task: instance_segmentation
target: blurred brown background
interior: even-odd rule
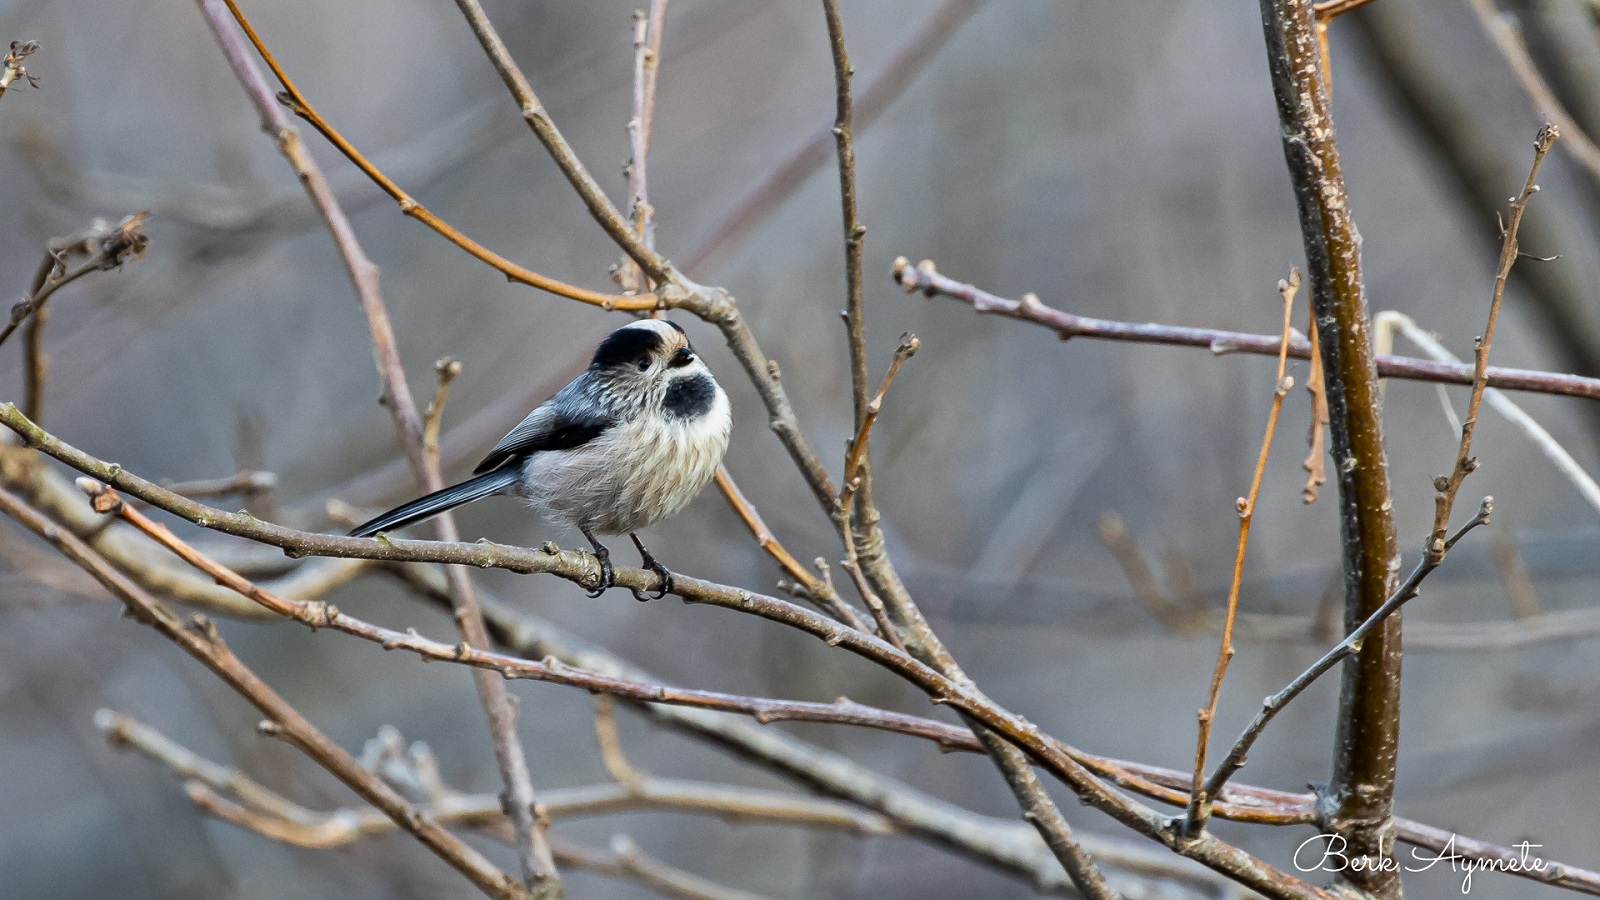
[[[1271,360],[1073,340],[901,293],[887,275],[894,256],[931,257],[952,277],[1095,316],[1266,332],[1278,327],[1276,283],[1301,256],[1254,3],[989,0],[858,143],[874,373],[906,329],[924,343],[895,386],[875,435],[877,494],[900,569],[963,665],[997,699],[1086,750],[1187,768],[1216,639],[1169,633],[1138,602],[1095,529],[1103,511],[1119,512],[1159,573],[1175,551],[1213,607],[1224,598],[1235,537],[1234,498],[1245,491],[1271,394]],[[412,490],[403,479],[364,496],[347,482],[400,456],[378,394],[364,325],[335,252],[191,4],[52,1],[0,5],[0,39],[38,39],[39,91],[12,89],[0,102],[0,282],[20,298],[47,238],[149,208],[149,257],[53,299],[46,423],[68,441],[153,479],[190,479],[261,466],[278,474],[275,509],[290,524],[324,529],[327,498],[380,507]],[[58,567],[29,537],[0,526],[0,895],[30,898],[470,897],[471,888],[405,837],[377,838],[349,851],[297,851],[197,815],[164,770],[106,747],[90,721],[97,707],[119,708],[314,805],[331,808],[351,798],[297,754],[253,734],[254,714],[195,664],[99,598],[41,584]],[[329,119],[436,212],[504,254],[552,276],[598,288],[617,255],[534,140],[450,4],[280,1],[246,6],[285,66]],[[1507,161],[1488,193],[1508,198],[1523,178],[1538,117],[1461,2],[1382,0],[1333,26],[1335,107],[1374,308],[1403,310],[1467,356],[1488,300],[1498,228],[1402,91],[1389,49],[1410,47],[1442,79],[1477,154]],[[1407,661],[1398,811],[1407,816],[1592,868],[1600,863],[1600,640],[1578,637],[1514,649],[1413,650]],[[674,0],[669,9],[650,171],[661,249],[680,256],[714,228],[740,196],[832,117],[833,89],[822,16],[815,3]],[[445,427],[508,395],[548,393],[578,371],[592,343],[624,319],[512,285],[404,217],[318,139],[308,135],[377,264],[414,389],[426,396],[438,356],[462,360]],[[486,572],[482,584],[679,684],[810,699],[852,698],[927,713],[920,696],[844,654],[748,617],[612,593],[598,601],[557,580]],[[731,289],[784,376],[802,423],[836,475],[849,423],[837,182],[831,161],[754,232],[689,275]],[[785,898],[1028,897],[1030,886],[906,838],[867,840],[642,812],[562,824],[559,832],[594,844],[623,831],[659,858],[727,883]],[[287,626],[226,624],[223,631],[245,658],[336,739],[355,749],[385,722],[432,746],[456,787],[499,789],[468,674]],[[488,9],[577,151],[620,200],[630,92],[632,2],[492,3]],[[1515,537],[1546,612],[1594,606],[1597,516],[1516,430],[1486,414],[1462,508],[1495,494],[1498,530]],[[1494,353],[1501,365],[1564,368],[1581,363],[1586,328],[1600,329],[1595,261],[1600,189],[1557,147],[1529,215],[1558,246],[1524,236],[1524,249],[1591,293],[1555,327],[1547,298],[1514,284]],[[1255,520],[1242,603],[1246,612],[1311,617],[1338,566],[1332,496],[1300,504],[1307,402],[1298,387],[1287,405]],[[709,327],[684,322],[734,397],[736,429],[728,464],[782,541],[802,559],[838,554],[836,538],[765,425],[759,402]],[[795,733],[976,811],[1015,817],[1015,803],[988,761],[870,732],[797,726]],[[1429,478],[1446,467],[1455,441],[1433,386],[1390,383],[1386,407],[1398,530],[1409,563],[1433,514]],[[536,786],[602,781],[587,696],[556,686],[515,684]],[[711,493],[648,540],[676,570],[766,589],[778,574]],[[1328,775],[1333,725],[1333,678],[1290,707],[1252,755],[1246,781],[1292,790]],[[1441,624],[1511,619],[1484,533],[1465,542],[1406,615],[1408,635]],[[1230,740],[1258,703],[1315,657],[1313,641],[1244,640],[1223,692],[1218,734]],[[661,774],[775,786],[756,768],[623,714],[623,740],[636,764]],[[935,3],[849,3],[844,20],[860,83],[873,77]],[[444,635],[447,623],[379,580],[331,598],[360,615]],[[463,534],[509,543],[579,542],[493,500],[463,514]],[[1525,398],[1525,405],[1591,470],[1600,418],[1577,401]],[[1221,833],[1280,865],[1309,832],[1222,825]],[[1527,882],[1480,874],[1474,898],[1555,896]],[[1460,896],[1459,876],[1434,872],[1407,880],[1414,898]],[[640,889],[573,873],[570,896],[633,898]],[[1077,829],[1119,835],[1098,813],[1062,804]],[[19,352],[0,359],[0,395],[18,395]]]

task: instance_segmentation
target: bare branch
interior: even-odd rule
[[[197,616],[186,623],[117,570],[88,545],[54,525],[8,491],[0,490],[0,510],[50,543],[124,602],[133,618],[149,626],[196,658],[267,717],[262,729],[296,747],[385,814],[473,882],[486,895],[496,898],[517,898],[526,896],[521,885],[404,799],[395,790],[364,770],[350,753],[330,740],[232,654],[207,618]]]
[[[1565,145],[1574,159],[1593,178],[1600,182],[1600,149],[1562,104],[1538,70],[1521,35],[1521,30],[1515,17],[1498,10],[1492,0],[1467,0],[1481,27],[1504,59],[1519,85],[1533,103],[1539,114],[1566,139]]]
[[[168,482],[164,486],[173,492],[194,498],[205,498],[231,496],[256,497],[272,491],[277,485],[277,476],[272,472],[246,469],[229,476],[178,482]]]
[[[375,362],[383,385],[383,396],[419,485],[433,492],[443,487],[436,445],[437,422],[431,453],[425,423],[405,379],[388,313],[379,290],[377,269],[366,256],[340,204],[279,106],[272,102],[265,78],[249,57],[216,0],[199,0],[200,8],[246,92],[252,97],[266,132],[276,138],[281,152],[300,178],[312,202],[323,219],[344,262],[368,322]],[[516,829],[523,880],[538,898],[560,898],[562,885],[545,836],[545,823],[535,820],[531,777],[515,726],[516,712],[501,681],[478,671],[473,680],[487,720],[497,764],[506,785],[507,813]],[[464,570],[452,569],[447,573],[454,601],[454,619],[462,641],[479,648],[490,644],[471,581]],[[299,96],[255,34],[233,0],[223,0],[238,23],[291,95]],[[460,540],[454,520],[448,513],[437,518],[434,527],[441,541]],[[435,402],[435,419],[442,409],[442,395]]]
[[[1283,308],[1282,340],[1269,415],[1248,494],[1237,501],[1239,528],[1236,552],[1217,657],[1205,707],[1198,711],[1198,728],[1191,794],[1184,825],[1185,832],[1192,835],[1203,829],[1210,814],[1211,795],[1204,788],[1205,761],[1222,684],[1229,663],[1234,655],[1233,632],[1251,523],[1278,418],[1284,399],[1294,382],[1285,374],[1294,298],[1299,290],[1301,281],[1298,269],[1291,269],[1288,279],[1279,282],[1278,288]]]
[[[399,205],[402,212],[422,223],[469,254],[502,273],[510,281],[527,285],[549,293],[608,309],[645,310],[654,308],[657,300],[653,295],[623,296],[588,290],[547,277],[515,263],[481,245],[442,220],[402,189],[375,166],[321,116],[294,84],[272,56],[234,0],[222,0],[284,90],[279,99],[320,133]],[[285,153],[304,153],[297,138],[285,147]],[[237,67],[244,62],[245,56],[229,52],[230,62]],[[203,9],[211,9],[220,0],[200,0]],[[266,118],[269,112],[258,102],[258,111]],[[214,26],[221,40],[222,32]]]
[[[11,308],[9,320],[0,330],[0,344],[4,343],[27,318],[41,308],[56,291],[90,273],[114,269],[143,255],[148,245],[148,239],[142,229],[148,213],[140,213],[125,218],[112,227],[97,223],[84,235],[52,241],[46,252],[49,258],[39,271],[46,277],[35,279],[35,285],[28,296]],[[69,253],[85,253],[89,257],[76,268],[69,269],[55,262]]]
[[[1511,216],[1506,229],[1484,334],[1475,342],[1474,377],[1455,462],[1449,475],[1435,479],[1436,498],[1433,525],[1424,553],[1436,566],[1442,559],[1446,549],[1444,540],[1455,498],[1466,476],[1477,468],[1477,460],[1471,457],[1471,445],[1482,397],[1487,384],[1487,362],[1506,282],[1518,255],[1517,235],[1528,201],[1537,190],[1536,177],[1544,157],[1559,136],[1555,128],[1547,124],[1538,132],[1535,142],[1535,155],[1521,193],[1511,201]]]
[[[894,276],[908,293],[922,292],[927,296],[946,296],[972,305],[976,311],[1034,323],[1053,330],[1064,339],[1080,337],[1095,339],[1204,348],[1217,355],[1236,353],[1277,356],[1280,337],[1183,326],[1122,322],[1075,315],[1043,304],[1005,299],[940,274],[928,259],[913,266],[904,256],[895,261]],[[1487,385],[1503,389],[1600,400],[1600,379],[1532,370],[1489,367]],[[1472,366],[1446,364],[1413,357],[1377,356],[1373,361],[1381,377],[1470,386],[1473,380]],[[1294,332],[1289,348],[1290,357],[1308,359],[1312,350],[1309,339]]]
[[[651,0],[649,15],[635,10],[634,26],[633,109],[627,128],[630,140],[631,155],[626,171],[630,189],[630,224],[645,248],[654,249],[654,210],[649,201],[647,167],[667,0]],[[618,274],[618,280],[628,292],[643,293],[650,287],[637,263],[625,256]]]

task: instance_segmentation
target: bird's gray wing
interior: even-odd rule
[[[569,405],[557,403],[555,399],[537,408],[503,438],[474,470],[474,475],[497,469],[513,460],[536,452],[572,449],[586,444],[603,434],[614,423],[611,418],[593,407],[580,413]]]

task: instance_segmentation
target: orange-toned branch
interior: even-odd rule
[[[320,133],[382,190],[396,202],[404,214],[418,220],[464,251],[500,272],[510,281],[530,286],[549,293],[608,309],[635,310],[655,309],[659,299],[653,294],[626,296],[594,291],[550,278],[511,261],[470,238],[423,206],[366,158],[338,131],[320,115],[277,62],[234,0],[224,0],[230,12],[284,89],[279,99]]]
[[[1253,513],[1283,401],[1294,381],[1285,374],[1290,336],[1293,302],[1301,283],[1300,272],[1296,267],[1278,286],[1283,308],[1282,341],[1277,365],[1276,382],[1267,423],[1247,496],[1238,500],[1239,535],[1217,659],[1211,680],[1206,706],[1197,712],[1198,728],[1191,795],[1184,828],[1191,837],[1201,831],[1210,815],[1211,801],[1205,790],[1205,763],[1214,718],[1223,680],[1235,650],[1232,642],[1243,570]]]

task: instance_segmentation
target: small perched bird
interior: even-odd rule
[[[644,319],[618,328],[599,345],[587,370],[538,407],[504,437],[474,470],[475,477],[402,505],[355,528],[349,535],[363,537],[408,526],[479,498],[504,494],[520,497],[552,521],[577,527],[591,544],[602,569],[601,583],[589,596],[598,596],[616,581],[608,550],[595,536],[629,533],[645,565],[662,579],[654,598],[633,591],[639,601],[662,597],[673,588],[673,574],[647,551],[636,531],[680,512],[714,476],[728,445],[731,422],[729,399],[693,350],[681,327],[662,319]]]

